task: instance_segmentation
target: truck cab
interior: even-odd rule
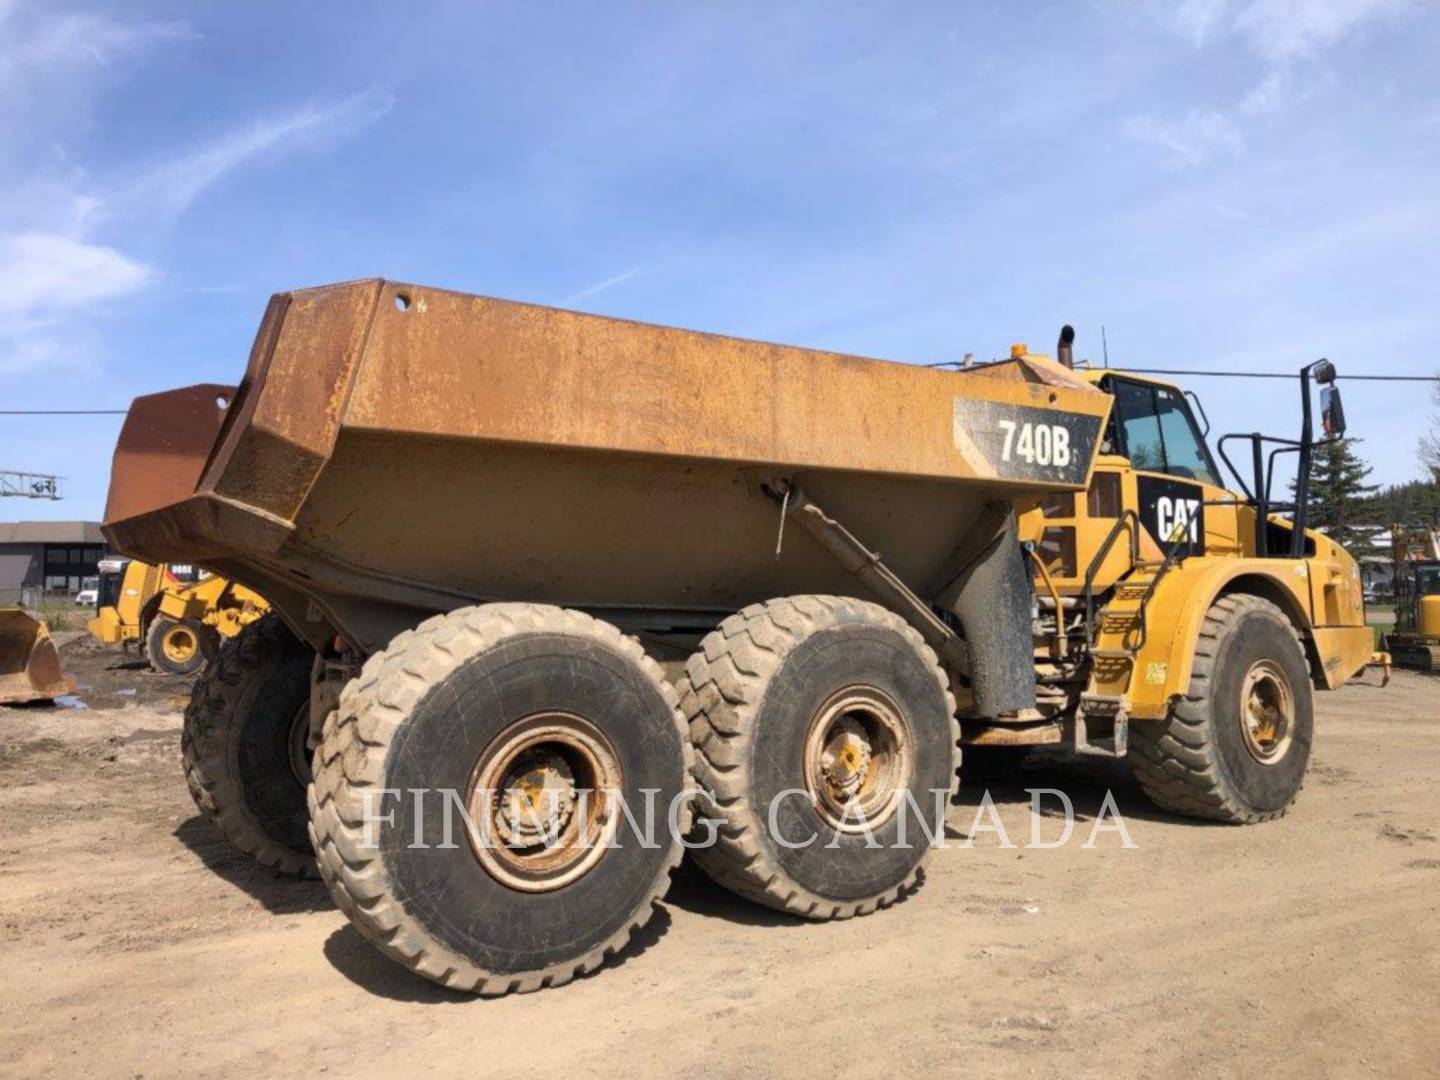
[[[1075,679],[1090,659],[1089,694],[1136,719],[1160,719],[1186,691],[1191,673],[1188,648],[1213,602],[1230,593],[1258,595],[1283,611],[1304,643],[1317,686],[1337,687],[1366,665],[1374,645],[1365,623],[1359,565],[1345,550],[1318,531],[1305,529],[1296,545],[1292,521],[1264,510],[1264,527],[1256,528],[1265,499],[1226,487],[1217,453],[1207,441],[1209,426],[1197,397],[1168,382],[1119,370],[1078,370],[1076,374],[1111,396],[1114,402],[1087,493],[1045,495],[1021,515],[1021,538],[1031,543],[1043,633],[1038,645],[1061,679]]]

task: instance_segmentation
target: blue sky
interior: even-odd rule
[[[1018,339],[1050,352],[1060,323],[1077,325],[1077,354],[1098,360],[1104,323],[1114,364],[1289,370],[1324,354],[1348,372],[1434,373],[1440,344],[1440,7],[1415,0],[1190,0],[1183,2],[818,4],[306,3],[68,5],[62,0],[0,0],[0,398],[8,408],[115,407],[144,392],[205,381],[237,382],[268,294],[282,289],[375,275],[700,329],[918,362],[1001,355]],[[69,497],[59,504],[6,500],[0,518],[99,517],[119,418],[4,418],[0,465],[64,473]],[[1424,386],[1349,383],[1346,414],[1383,481],[1418,477],[1415,448],[1432,412]],[[1297,395],[1284,384],[1195,379],[1216,428],[1294,433]]]

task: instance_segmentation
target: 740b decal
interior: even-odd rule
[[[955,447],[970,461],[978,475],[1016,481],[1035,481],[1080,487],[1085,484],[1100,432],[1099,417],[965,398],[954,399],[953,428]]]

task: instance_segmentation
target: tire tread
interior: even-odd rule
[[[1308,672],[1310,666],[1300,636],[1284,613],[1270,601],[1252,594],[1235,593],[1218,597],[1207,613],[1198,636],[1191,678],[1185,696],[1171,707],[1166,720],[1137,722],[1130,726],[1128,758],[1137,781],[1150,801],[1160,808],[1185,816],[1231,824],[1253,824],[1279,819],[1287,813],[1290,806],[1268,811],[1256,811],[1244,802],[1222,770],[1212,728],[1210,689],[1221,645],[1232,625],[1248,612],[1264,612],[1289,629]]]
[[[932,672],[944,696],[950,719],[953,777],[960,768],[959,730],[954,697],[937,657],[915,629],[898,616],[877,604],[848,597],[806,594],[750,605],[721,622],[687,661],[684,675],[678,681],[681,705],[696,752],[695,775],[701,787],[712,793],[722,821],[715,845],[691,851],[695,860],[716,883],[753,902],[811,919],[845,919],[886,907],[915,888],[929,851],[902,882],[878,895],[840,903],[789,883],[762,843],[762,814],[750,804],[751,780],[749,762],[754,743],[757,716],[766,688],[790,651],[813,632],[854,621],[884,626],[900,633]]]
[[[560,986],[597,969],[627,944],[634,932],[650,920],[684,852],[677,839],[635,915],[614,934],[579,957],[519,975],[488,971],[439,942],[404,909],[381,859],[363,850],[364,792],[382,787],[385,762],[392,739],[425,694],[456,667],[513,635],[526,632],[558,633],[593,640],[629,659],[649,678],[668,706],[680,737],[686,777],[693,774],[693,756],[678,709],[676,693],[636,639],[584,613],[540,604],[498,603],[460,609],[436,616],[397,636],[385,650],[375,653],[342,692],[339,708],[327,717],[309,790],[310,832],[321,874],[336,902],[360,933],[384,954],[418,974],[451,988],[490,997]],[[681,836],[690,826],[691,810],[687,804],[679,822]]]

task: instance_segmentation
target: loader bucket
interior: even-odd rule
[[[50,699],[73,691],[74,685],[62,673],[58,651],[45,624],[18,608],[0,609],[0,704],[13,704]]]

